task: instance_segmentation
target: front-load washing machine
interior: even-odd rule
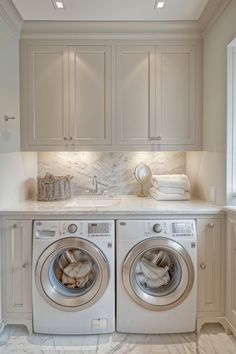
[[[82,221],[78,220],[66,221],[55,221],[34,221],[33,242],[33,280],[32,284],[33,296],[33,328],[35,333],[66,334],[80,334],[109,333],[115,330],[115,304],[114,251],[115,247],[114,240],[114,221]]]
[[[196,327],[196,283],[197,277],[196,264],[197,260],[196,237],[196,228],[194,220],[154,220],[138,221],[118,220],[117,225],[117,330],[121,332],[134,333],[173,333],[194,331]]]

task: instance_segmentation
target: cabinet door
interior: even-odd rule
[[[111,144],[111,46],[97,46],[78,46],[70,48],[70,138],[73,143],[83,145]]]
[[[155,135],[155,51],[154,47],[142,46],[119,46],[117,50],[116,99],[116,136],[117,144],[124,144],[128,145],[137,144],[150,144],[151,142],[150,138]]]
[[[31,221],[23,220],[6,220],[5,225],[5,286],[5,299],[6,303],[4,309],[7,314],[14,313],[32,313],[32,308],[31,293],[32,289],[31,284],[31,249],[32,229],[32,225]]]
[[[156,84],[157,88],[156,95],[157,119],[156,136],[159,136],[159,144],[182,145],[188,145],[195,144],[196,89],[196,55],[194,47],[182,46],[162,46],[157,48],[156,53],[156,63],[157,68],[156,75]]]
[[[28,99],[28,127],[23,128],[28,130],[28,140],[30,145],[64,145],[69,136],[68,97],[68,51],[67,47],[55,46],[39,46],[35,47],[29,47],[28,52]]]
[[[223,310],[224,286],[223,282],[224,266],[224,253],[225,247],[223,243],[222,230],[222,223],[221,219],[216,219],[198,219],[197,223],[198,229],[198,302],[198,312],[212,313],[213,317],[217,312],[219,316]]]
[[[226,256],[227,261],[226,265],[227,283],[227,296],[226,309],[227,317],[234,328],[236,328],[236,216],[229,216],[227,222],[227,258]]]

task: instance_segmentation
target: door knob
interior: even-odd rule
[[[204,270],[205,268],[206,270],[206,264],[202,263],[200,264],[200,268]]]
[[[29,264],[28,263],[24,263],[26,264],[23,264],[22,268],[27,269],[29,268]]]
[[[213,223],[209,223],[207,226],[210,228],[214,228],[215,224],[212,222]]]

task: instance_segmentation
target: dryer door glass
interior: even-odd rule
[[[186,250],[181,245],[174,241],[167,238],[159,238],[147,239],[141,242],[132,249],[127,256],[123,264],[123,281],[126,289],[130,296],[141,306],[153,310],[164,310],[172,308],[181,303],[187,296],[192,289],[194,277],[194,268],[190,257]]]
[[[109,279],[109,267],[107,259],[101,250],[94,244],[86,240],[71,237],[57,241],[48,247],[41,255],[37,263],[35,272],[36,284],[38,289],[43,297],[53,306],[62,310],[71,311],[77,311],[89,307],[100,299],[107,287]]]

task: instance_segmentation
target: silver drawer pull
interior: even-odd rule
[[[152,141],[155,141],[157,139],[155,138],[157,137],[154,136],[150,137],[151,142]]]
[[[24,263],[26,264],[23,264],[22,268],[27,269],[29,268],[29,264],[28,263]]]
[[[206,264],[202,263],[200,264],[200,268],[204,270],[205,268],[206,270]]]
[[[160,141],[162,139],[161,136],[157,136],[156,139],[156,140]]]
[[[214,228],[215,224],[212,222],[213,223],[209,223],[207,226],[210,228]]]

